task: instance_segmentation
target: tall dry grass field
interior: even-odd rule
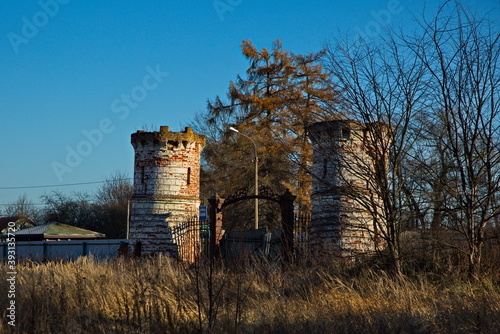
[[[16,328],[7,325],[6,310],[9,300],[6,293],[0,294],[0,306],[3,314],[0,333],[266,333],[500,333],[500,288],[496,277],[473,281],[449,277],[445,279],[432,279],[425,275],[409,277],[392,277],[382,271],[364,270],[351,275],[331,267],[314,268],[303,265],[284,268],[264,263],[250,266],[226,267],[219,264],[185,267],[163,256],[146,260],[122,259],[100,262],[85,257],[75,262],[22,263],[17,266],[16,296]],[[6,266],[2,264],[0,284],[0,291],[7,291]]]

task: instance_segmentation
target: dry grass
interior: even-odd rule
[[[145,260],[117,260],[106,262],[98,262],[85,258],[75,262],[24,263],[18,265],[16,292],[17,316],[15,330],[8,326],[5,315],[0,325],[0,332],[29,333],[191,333],[195,332],[216,333],[498,333],[500,326],[500,289],[496,278],[487,278],[475,282],[454,278],[431,280],[426,276],[404,277],[392,277],[384,272],[367,270],[351,275],[328,268],[295,267],[283,268],[266,264],[227,268],[217,265],[186,268],[164,257]],[[2,267],[0,277],[0,291],[7,291],[6,267]],[[0,309],[5,311],[9,301],[5,292],[0,297]]]

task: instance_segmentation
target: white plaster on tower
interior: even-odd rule
[[[382,123],[365,124],[351,120],[343,119],[319,122],[311,125],[308,129],[309,136],[313,145],[313,186],[311,199],[312,203],[312,217],[310,227],[310,240],[312,248],[317,252],[343,257],[363,253],[371,253],[381,244],[377,232],[382,224],[374,224],[374,217],[375,207],[382,207],[377,191],[370,180],[370,174],[375,172],[375,163],[372,146],[369,139],[371,126],[380,126],[383,134],[386,128]]]
[[[170,132],[168,126],[161,126],[159,132],[150,132],[138,131],[131,136],[131,142],[135,151],[134,176],[134,193],[131,201],[130,230],[129,237],[133,246],[139,242],[142,247],[142,254],[165,253],[177,253],[177,245],[172,242],[171,228],[187,221],[197,216],[200,203],[200,155],[205,143],[205,136],[196,134],[187,126],[183,132]]]

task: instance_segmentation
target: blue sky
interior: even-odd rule
[[[133,152],[130,142],[130,134],[145,126],[157,130],[160,125],[169,125],[173,131],[179,131],[192,120],[194,113],[204,109],[208,98],[225,94],[229,82],[245,72],[247,64],[240,51],[239,45],[243,39],[250,39],[259,48],[271,46],[273,40],[281,38],[285,48],[295,53],[317,52],[327,40],[340,33],[376,30],[382,25],[378,20],[389,20],[392,27],[403,27],[408,30],[414,29],[413,18],[424,10],[423,2],[415,0],[358,0],[346,1],[316,0],[296,2],[252,0],[163,1],[24,0],[0,2],[0,41],[0,204],[12,203],[22,194],[27,194],[32,202],[41,203],[40,196],[53,190],[70,193],[76,191],[94,191],[99,184],[44,188],[18,188],[39,185],[59,185],[100,181],[117,171],[133,175]],[[463,2],[481,15],[490,11],[492,20],[500,22],[500,5],[498,0],[470,0]],[[434,12],[439,2],[427,1],[426,12]]]

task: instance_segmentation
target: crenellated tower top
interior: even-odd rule
[[[142,131],[140,130],[132,134],[131,138],[131,142],[134,148],[137,148],[141,146],[158,145],[162,143],[169,143],[175,146],[179,146],[181,143],[186,148],[188,143],[196,143],[200,144],[202,149],[205,145],[206,139],[204,135],[197,134],[189,127],[185,127],[185,130],[181,132],[175,132],[169,131],[169,126],[161,126],[160,131],[150,132]]]

